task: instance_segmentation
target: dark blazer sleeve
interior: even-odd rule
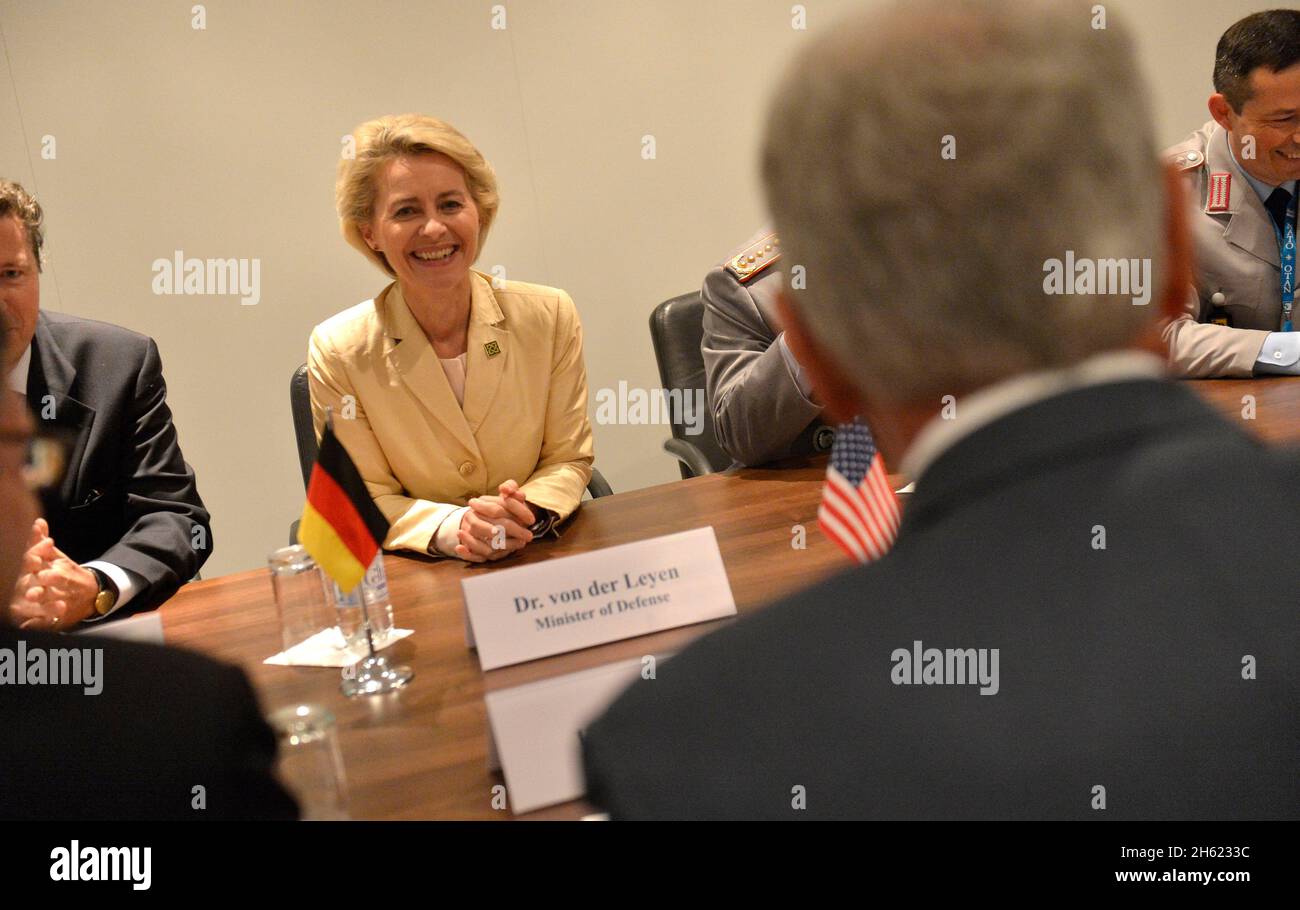
[[[114,615],[151,608],[163,602],[199,571],[211,552],[212,540],[209,514],[198,494],[194,472],[183,459],[167,399],[158,346],[149,338],[135,386],[134,400],[124,415],[122,431],[131,433],[131,443],[124,447],[121,474],[125,490],[125,534],[98,559],[120,566],[146,580],[148,587]]]

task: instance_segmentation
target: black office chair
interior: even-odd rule
[[[290,399],[297,449],[305,489],[309,483],[312,470],[317,456],[318,446],[312,420],[307,372],[305,363],[294,371],[290,383]],[[593,466],[587,490],[593,499],[612,495],[612,489],[601,473]],[[298,521],[293,521],[290,530],[290,545],[297,543]]]
[[[732,460],[718,445],[710,408],[705,397],[706,382],[701,346],[703,331],[702,321],[704,308],[699,292],[692,292],[664,301],[655,308],[650,317],[650,330],[661,382],[665,390],[682,390],[682,401],[698,402],[704,411],[700,418],[702,430],[697,436],[686,433],[692,420],[674,421],[671,425],[672,438],[664,442],[664,449],[677,458],[683,479],[721,471],[730,466]]]
[[[294,371],[290,384],[290,400],[297,450],[305,489],[309,485],[312,470],[317,456],[318,448],[311,413],[307,366],[305,363]]]

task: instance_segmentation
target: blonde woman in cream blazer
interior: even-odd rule
[[[514,281],[496,282],[471,268],[498,208],[495,178],[481,155],[458,131],[432,117],[405,115],[369,121],[355,130],[356,157],[341,161],[336,196],[344,237],[395,280],[376,296],[317,325],[309,342],[308,369],[313,417],[318,438],[331,408],[336,434],[356,464],[374,500],[392,526],[383,546],[482,562],[510,555],[577,509],[591,474],[593,451],[580,323],[572,299],[562,290]]]

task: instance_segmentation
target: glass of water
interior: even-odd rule
[[[333,714],[321,707],[304,704],[283,708],[271,714],[268,721],[276,733],[279,744],[278,769],[280,779],[298,800],[302,820],[347,820],[347,790],[343,763]]]
[[[326,599],[323,574],[315,562],[302,546],[295,545],[278,549],[268,557],[268,567],[271,574],[277,611],[282,629],[283,648],[287,650],[327,628],[337,625],[336,614]]]

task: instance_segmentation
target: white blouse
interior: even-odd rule
[[[467,353],[463,353],[457,357],[449,359],[439,359],[442,367],[457,401],[463,408],[464,404],[467,358]]]

